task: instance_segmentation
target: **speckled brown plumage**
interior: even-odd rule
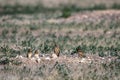
[[[59,58],[60,53],[60,49],[58,45],[56,44],[55,43],[54,52]]]
[[[35,50],[34,55],[35,58],[39,58],[39,51],[37,50]]]
[[[79,48],[77,49],[78,57],[82,58],[86,57],[83,51]]]
[[[32,49],[28,49],[27,58],[31,58],[32,56]]]

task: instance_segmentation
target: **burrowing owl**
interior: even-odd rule
[[[34,55],[35,58],[39,58],[39,51],[37,50],[35,50]]]
[[[31,58],[32,56],[32,50],[30,49],[28,49],[27,58]]]
[[[56,44],[55,43],[54,52],[57,56],[58,58],[60,54],[60,49],[58,45]]]
[[[77,49],[78,57],[82,58],[86,57],[83,52],[80,48]]]

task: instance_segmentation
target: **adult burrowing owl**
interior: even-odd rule
[[[54,52],[57,56],[58,58],[60,54],[60,49],[58,45],[56,43],[54,47]]]
[[[82,50],[79,48],[77,49],[78,57],[82,58],[86,57]]]
[[[32,56],[32,49],[28,49],[27,58],[31,58]]]

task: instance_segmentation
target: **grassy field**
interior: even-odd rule
[[[3,80],[59,80],[120,80],[120,10],[120,6],[118,3],[117,6],[114,4],[108,7],[103,4],[99,4],[101,5],[96,5],[91,7],[87,7],[83,8],[74,6],[75,5],[66,6],[58,8],[47,8],[39,6],[33,6],[35,7],[27,6],[20,6],[22,5],[12,6],[4,5],[0,7],[0,15],[1,13],[0,20],[0,79]],[[33,51],[38,50],[43,54],[47,55],[48,54],[52,54],[54,45],[55,41],[60,47],[61,53],[60,58],[50,61],[43,61],[39,63],[36,63],[28,61],[25,62],[14,58],[18,55],[21,55],[25,57],[28,50],[30,47]],[[76,48],[80,47],[84,54],[93,59],[91,63],[80,63],[81,59],[76,57]]]

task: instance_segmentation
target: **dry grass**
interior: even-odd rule
[[[43,62],[43,59],[40,63],[36,63],[35,61],[25,58],[26,57],[20,58],[12,58],[12,60],[19,61],[23,62],[22,63],[18,65],[14,64],[13,63],[2,66],[1,64],[1,79],[6,80],[8,79],[13,80],[21,80],[28,79],[39,80],[43,79],[44,80],[57,80],[61,79],[66,80],[88,80],[86,79],[93,80],[107,80],[116,80],[120,78],[119,75],[119,71],[117,71],[117,66],[119,66],[119,62],[116,62],[116,58],[111,57],[107,57],[103,58],[95,56],[91,56],[89,62],[87,61],[88,57],[84,62],[80,62],[82,59],[76,57],[76,58],[72,56],[72,57],[65,56],[61,55],[58,59],[54,59],[49,61],[45,60]],[[3,77],[6,76],[8,77]],[[90,56],[89,54],[88,56]],[[112,75],[112,79],[111,77]]]
[[[6,15],[4,14],[0,16],[0,79],[3,80],[119,80],[120,78],[120,40],[119,42],[120,36],[120,27],[119,29],[120,23],[120,11],[118,10],[106,10],[88,11],[83,9],[83,11],[76,11],[72,10],[68,8],[66,8],[61,11],[60,10],[46,11],[47,9],[44,10],[47,12],[41,12],[29,14],[21,13],[9,14],[9,13]],[[60,49],[60,57],[55,59],[49,60],[45,60],[45,57],[42,57],[40,62],[36,63],[36,59],[30,59],[26,58],[27,53],[28,49],[30,49],[31,47],[33,54],[35,50],[39,50],[42,55],[51,55],[53,52],[54,46],[54,42],[55,42],[59,45]],[[70,4],[75,4],[79,6],[79,4],[87,3],[87,5],[80,5],[83,6],[88,6],[92,4],[91,2],[94,1],[96,5],[100,1],[96,1],[92,0],[93,1],[86,0],[82,2],[76,4],[76,0],[71,0],[71,2],[65,0],[65,4],[72,3]],[[58,4],[62,5],[62,1],[53,3],[54,0],[44,0],[43,3],[49,7],[53,7],[52,6],[47,4],[50,2],[56,6],[60,6]],[[77,54],[76,48],[80,48],[84,53],[87,57],[88,58],[78,58],[76,52]],[[114,3],[119,0],[102,1],[101,3],[104,2],[108,6]],[[23,58],[16,58],[17,54],[23,56]],[[13,1],[6,3],[9,4],[15,4],[17,3]],[[23,0],[17,0],[21,5],[23,2]],[[30,3],[34,5],[39,0],[37,0],[33,3],[29,1]],[[12,8],[6,10],[10,10],[15,7],[13,7],[9,6]],[[28,4],[26,0],[26,3],[22,5]],[[3,5],[6,4],[4,1]],[[0,4],[1,2],[3,0],[0,0]],[[1,9],[0,7],[0,11],[1,13]],[[14,10],[18,10],[20,9],[16,9]],[[67,9],[68,11],[65,10]]]

